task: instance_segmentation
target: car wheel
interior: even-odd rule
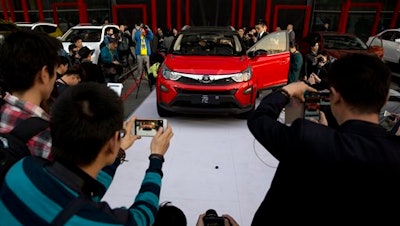
[[[167,117],[172,116],[172,112],[169,111],[164,109],[157,104],[157,111],[159,116],[162,117]]]

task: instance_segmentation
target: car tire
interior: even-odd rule
[[[164,109],[157,104],[157,111],[159,116],[162,117],[168,117],[172,116],[172,112],[169,111]]]

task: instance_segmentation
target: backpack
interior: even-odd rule
[[[118,46],[118,50],[121,51],[127,51],[130,47],[130,38],[125,35],[122,35],[121,40],[121,41]]]
[[[22,121],[14,127],[15,128],[8,133],[0,133],[0,185],[2,184],[5,176],[10,167],[19,160],[26,156],[30,156],[32,154],[26,144],[31,138],[39,133],[49,127],[49,123],[43,119],[36,117],[31,117]]]

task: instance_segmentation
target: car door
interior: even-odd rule
[[[386,61],[393,62],[395,62],[395,55],[396,47],[393,38],[395,32],[390,30],[385,32],[381,34],[384,50],[384,55],[383,59]]]
[[[287,83],[289,69],[290,63],[290,56],[288,39],[288,35],[287,31],[279,31],[271,33],[264,37],[247,50],[247,55],[249,58],[249,63],[251,66],[253,73],[253,78],[257,87],[257,90],[267,89],[272,87],[282,85]]]
[[[393,37],[393,41],[392,43],[393,47],[391,49],[393,52],[393,59],[395,63],[400,64],[400,32],[398,31],[396,31]]]

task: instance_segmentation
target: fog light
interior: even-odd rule
[[[163,92],[169,92],[169,89],[163,85],[161,84],[160,86],[160,90]]]
[[[250,87],[244,91],[243,94],[247,95],[252,93],[253,87]]]

